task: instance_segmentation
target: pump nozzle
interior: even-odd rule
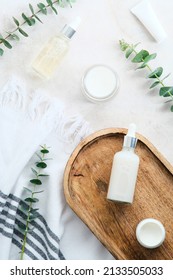
[[[127,135],[131,137],[134,137],[135,139],[136,125],[133,123],[132,122],[129,126]]]
[[[76,31],[79,26],[81,22],[81,18],[79,16],[75,18],[75,19],[68,25]]]
[[[129,126],[127,135],[124,137],[124,141],[123,146],[126,147],[130,148],[134,148],[136,147],[137,139],[135,136],[136,130],[136,125],[133,123],[132,122]]]
[[[76,17],[70,24],[66,24],[62,30],[61,32],[68,38],[71,39],[72,37],[75,33],[77,29],[81,22],[81,18],[80,17]]]

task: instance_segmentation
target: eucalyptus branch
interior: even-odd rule
[[[22,244],[22,248],[20,254],[20,260],[23,260],[24,255],[26,246],[28,233],[32,232],[34,228],[30,228],[30,227],[35,219],[39,217],[39,213],[38,212],[39,208],[33,208],[33,204],[34,205],[40,200],[34,195],[36,195],[43,192],[43,190],[38,190],[38,187],[42,185],[41,177],[50,176],[42,172],[47,166],[46,162],[44,161],[49,160],[44,156],[49,153],[49,151],[46,146],[41,146],[41,149],[38,154],[36,154],[39,160],[39,161],[35,163],[35,168],[31,168],[32,172],[33,172],[34,176],[29,182],[30,184],[30,188],[28,188],[24,187],[24,188],[30,195],[23,200],[25,201],[21,201],[21,210],[24,214],[23,216],[23,220],[18,226],[20,230],[23,234]]]
[[[152,79],[155,81],[151,84],[150,89],[151,89],[157,86],[160,86],[159,93],[160,96],[170,98],[165,102],[173,102],[173,86],[166,86],[163,81],[171,74],[166,75],[163,79],[162,76],[163,72],[163,68],[162,67],[158,67],[154,70],[153,71],[148,63],[148,62],[156,58],[157,54],[155,53],[151,54],[146,50],[144,50],[136,51],[136,47],[140,44],[139,43],[134,45],[126,43],[124,40],[120,40],[119,42],[121,50],[125,53],[125,57],[128,59],[133,53],[134,55],[131,61],[134,63],[141,63],[141,65],[136,69],[140,69],[147,68],[150,72],[147,78]],[[173,104],[170,109],[173,113]]]
[[[19,22],[19,20],[14,17],[13,16],[13,21],[16,26],[12,31],[6,31],[7,36],[4,36],[0,34],[0,47],[1,45],[4,47],[12,50],[12,46],[11,42],[12,40],[19,41],[20,39],[21,38],[18,36],[18,32],[19,33],[25,37],[29,37],[28,36],[27,32],[23,29],[23,27],[26,23],[29,27],[35,25],[36,21],[40,21],[38,22],[43,23],[41,19],[39,18],[39,14],[47,15],[48,8],[52,10],[56,15],[58,14],[57,7],[56,9],[55,4],[59,6],[60,7],[64,7],[68,5],[72,8],[72,3],[76,1],[77,0],[56,0],[54,1],[50,0],[46,0],[47,5],[41,2],[37,4],[37,8],[36,12],[35,9],[30,3],[29,6],[30,14],[29,16],[24,13],[22,13],[23,22]],[[4,50],[1,46],[0,49],[0,56],[4,55]]]

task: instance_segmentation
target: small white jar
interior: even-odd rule
[[[143,220],[137,225],[136,232],[136,236],[138,241],[142,246],[146,248],[153,249],[158,247],[162,244],[165,239],[165,235],[166,235],[165,229],[162,223],[159,221],[155,219],[151,218],[148,218]]]
[[[101,102],[106,101],[113,97],[117,92],[119,87],[119,78],[117,74],[113,69],[106,65],[98,64],[99,65],[94,65],[87,69],[87,70],[82,78],[82,90],[86,98],[93,102]]]

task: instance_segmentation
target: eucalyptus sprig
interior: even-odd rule
[[[22,248],[20,254],[20,260],[22,260],[24,256],[27,240],[28,233],[30,233],[33,231],[34,227],[31,228],[32,224],[33,221],[39,217],[39,213],[38,212],[39,208],[35,208],[36,203],[40,200],[36,197],[36,196],[44,191],[39,189],[39,186],[43,185],[42,184],[42,179],[40,178],[50,176],[42,171],[47,168],[47,164],[46,161],[50,158],[45,158],[45,157],[49,152],[48,148],[44,145],[45,146],[41,146],[40,152],[36,154],[39,160],[35,163],[35,167],[31,169],[34,176],[30,179],[29,183],[29,187],[24,187],[25,191],[27,191],[28,195],[20,204],[21,208],[20,210],[24,213],[23,217],[25,217],[18,225],[19,229],[23,234],[22,244]]]
[[[50,0],[46,0],[46,3],[41,2],[37,4],[37,8],[34,8],[30,3],[29,6],[29,12],[26,16],[26,13],[22,13],[23,22],[21,22],[13,16],[13,21],[15,25],[15,27],[13,30],[4,32],[8,35],[4,36],[0,33],[0,55],[1,57],[4,53],[4,47],[10,49],[12,49],[12,41],[19,41],[20,39],[19,33],[20,34],[25,37],[28,37],[28,33],[24,30],[23,26],[26,24],[29,26],[31,26],[35,25],[36,21],[40,21],[38,22],[43,23],[39,16],[39,14],[47,15],[48,11],[48,9],[51,9],[56,15],[58,14],[57,7],[55,6],[64,7],[68,5],[72,8],[72,3],[76,1],[77,0],[54,0],[56,1]]]
[[[158,67],[154,70],[153,71],[148,63],[148,62],[156,58],[157,54],[155,53],[150,54],[147,50],[141,49],[143,50],[137,51],[136,49],[139,44],[140,43],[133,45],[134,44],[129,44],[123,40],[120,40],[119,42],[121,50],[125,52],[125,56],[127,59],[132,55],[134,56],[133,57],[131,61],[134,63],[140,63],[140,66],[136,68],[139,69],[147,68],[150,73],[147,77],[148,79],[152,79],[153,81],[151,85],[150,84],[150,89],[154,88],[154,87],[158,86],[160,87],[159,91],[159,95],[163,97],[168,97],[168,100],[165,102],[173,102],[173,86],[167,86],[164,84],[164,80],[171,74],[169,74],[164,77],[162,77],[163,71],[163,67]],[[173,104],[170,109],[173,113]]]

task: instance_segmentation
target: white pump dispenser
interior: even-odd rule
[[[65,25],[64,27],[58,35],[50,39],[49,41],[43,48],[32,64],[32,66],[33,70],[43,78],[51,78],[51,77],[56,69],[58,64],[65,55],[67,52],[69,48],[69,44],[70,40],[75,33],[81,21],[80,17],[76,17],[76,19],[69,24]]]
[[[114,157],[109,185],[107,197],[110,200],[122,202],[127,203],[132,203],[134,195],[135,187],[137,176],[139,164],[139,157],[135,154],[134,150],[136,146],[137,142],[137,138],[135,136],[136,129],[136,125],[132,123],[129,127],[127,135],[124,138],[123,148],[122,151],[116,153]]]

